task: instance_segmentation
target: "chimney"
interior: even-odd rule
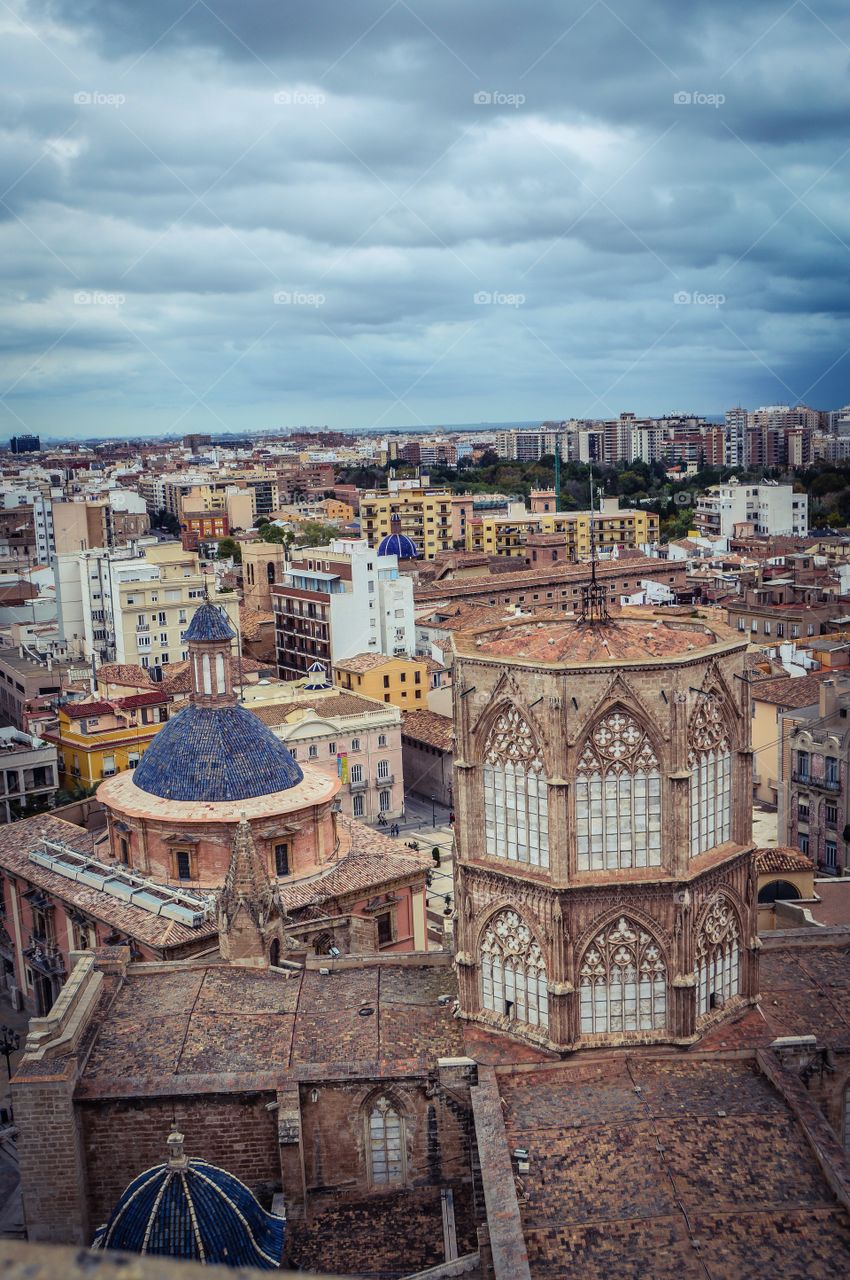
[[[820,682],[819,691],[819,716],[823,718],[835,715],[838,707],[838,693],[836,683],[833,679],[825,679]]]

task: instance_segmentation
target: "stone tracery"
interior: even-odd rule
[[[646,732],[633,716],[623,708],[617,706],[597,722],[588,738],[578,763],[576,778],[576,813],[577,865],[579,871],[605,870],[636,866],[661,865],[661,789],[659,761]]]
[[[516,706],[510,705],[500,712],[490,729],[484,755],[484,800],[486,849],[489,854],[545,868],[549,866],[547,789],[542,757],[528,722]]]
[[[548,998],[546,964],[541,948],[518,913],[512,910],[503,910],[491,920],[483,935],[480,950],[482,994],[482,1006],[515,1021],[544,1028],[548,1027]]]
[[[737,913],[728,898],[722,894],[716,894],[697,934],[696,943],[697,1015],[701,1017],[740,993],[740,940]]]
[[[731,838],[732,757],[729,737],[722,711],[722,699],[718,690],[700,695],[690,722],[688,740],[689,747],[688,764],[692,772],[690,788],[690,852],[693,857]]]
[[[585,1035],[663,1029],[666,1025],[667,970],[659,944],[633,920],[621,915],[611,926],[599,932],[584,953],[579,971],[581,1033]]]

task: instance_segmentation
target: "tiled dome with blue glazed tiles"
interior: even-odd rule
[[[208,601],[198,607],[183,637],[185,642],[205,642],[227,640],[232,640],[235,634],[224,614],[210,602]]]
[[[253,713],[238,705],[207,707],[190,703],[158,731],[135,770],[133,780],[138,788],[162,799],[195,802],[229,802],[263,796],[290,789],[303,780],[302,770],[281,741]]]
[[[400,532],[393,532],[383,538],[379,545],[378,550],[378,555],[394,555],[401,559],[415,559],[418,555],[415,543],[406,535]]]
[[[97,1232],[94,1248],[194,1260],[202,1263],[271,1270],[280,1268],[284,1244],[285,1220],[266,1212],[246,1186],[234,1176],[201,1159],[187,1159],[182,1152],[182,1135],[173,1132],[168,1141],[173,1153],[170,1160],[135,1177],[119,1199],[107,1223]]]

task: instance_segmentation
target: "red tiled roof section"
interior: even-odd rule
[[[94,847],[92,834],[60,818],[43,815],[7,826],[0,826],[0,868],[44,890],[59,901],[70,904],[90,916],[154,948],[175,946],[217,936],[216,923],[210,921],[195,929],[178,921],[159,916],[141,907],[126,903],[92,886],[76,882],[61,874],[30,861],[29,853],[38,847],[42,837],[68,845],[79,852],[102,861],[109,861],[109,845],[107,841]]]
[[[263,611],[242,607],[239,612],[242,640],[253,640],[262,639],[262,628],[274,624],[275,616],[273,612]]]
[[[380,667],[390,662],[398,660],[384,654],[363,653],[344,659],[338,660],[334,665],[338,669],[356,673],[363,673]]]
[[[314,710],[320,718],[325,717],[349,716],[371,713],[381,710],[388,711],[392,709],[387,704],[345,691],[338,696],[310,697],[308,693],[303,700],[292,702],[283,702],[267,706],[249,706],[250,710],[264,723],[270,726],[284,724],[293,712],[308,710]]]
[[[460,638],[461,651],[554,663],[566,659],[572,664],[617,660],[634,660],[671,657],[706,648],[717,642],[715,636],[707,627],[675,625],[649,617],[645,620],[617,616],[603,624],[585,624],[562,620],[544,620],[539,617],[533,621],[466,634]]]
[[[169,700],[165,691],[153,691],[114,699],[83,703],[66,704],[62,707],[72,719],[81,719],[112,713],[122,710],[130,710],[145,706],[164,704]]]
[[[788,846],[779,846],[757,849],[754,854],[756,868],[759,874],[764,874],[780,872],[813,871],[813,864],[811,859],[796,848]]]
[[[541,569],[527,569],[497,574],[482,574],[460,580],[433,584],[413,590],[416,605],[457,597],[461,599],[470,593],[478,595],[490,590],[496,593],[516,587],[540,585],[544,586],[560,584],[565,586],[585,582],[589,579],[591,570],[590,562],[554,565]],[[685,571],[684,562],[667,562],[637,554],[598,564],[596,573],[598,578],[620,577],[626,571],[630,576],[656,578],[662,575],[683,575]]]
[[[799,677],[780,677],[759,681],[752,695],[755,700],[777,706],[797,709],[816,704],[819,699],[819,686],[823,678],[835,674],[827,670]]]
[[[103,683],[142,687],[149,686],[154,683],[148,671],[139,665],[131,664],[115,664],[103,664],[96,672],[97,679]]]
[[[291,885],[281,884],[281,897],[287,911],[295,911],[302,907],[365,893],[376,894],[386,886],[425,872],[433,864],[429,853],[407,849],[402,842],[373,830],[361,823],[341,815],[338,820],[341,845],[348,851],[320,877]]]
[[[453,722],[451,718],[425,709],[420,709],[402,713],[402,736],[426,743],[444,751],[451,751],[453,747]]]

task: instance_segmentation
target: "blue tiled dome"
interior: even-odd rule
[[[222,802],[243,800],[290,789],[303,780],[303,773],[284,745],[255,715],[238,705],[207,707],[190,703],[160,729],[144,754],[134,773],[134,783],[142,790],[164,799],[179,801]]]
[[[230,640],[234,638],[235,634],[227,619],[217,607],[208,601],[197,609],[183,637],[185,642],[204,642]]]
[[[94,1248],[195,1260],[203,1263],[272,1270],[280,1267],[283,1252],[285,1221],[266,1212],[246,1186],[237,1178],[200,1159],[185,1159],[180,1162],[171,1161],[147,1170],[131,1182],[117,1203],[106,1225],[99,1230],[94,1242]]]
[[[378,555],[394,555],[401,559],[412,559],[417,558],[418,554],[415,543],[405,534],[398,532],[393,532],[382,539],[378,549]]]

